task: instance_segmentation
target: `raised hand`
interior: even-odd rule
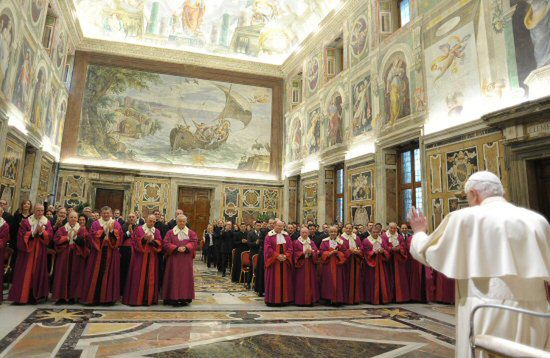
[[[421,211],[417,211],[417,209],[413,206],[409,212],[408,215],[409,224],[411,227],[414,233],[422,232],[426,232],[428,227],[427,220],[423,213]]]

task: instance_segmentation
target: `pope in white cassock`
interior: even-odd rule
[[[503,187],[498,177],[490,172],[485,171],[472,174],[464,186],[470,207],[450,213],[430,236],[426,234],[427,219],[413,208],[409,214],[410,223],[414,233],[410,251],[415,259],[456,280],[457,323],[456,328],[456,357],[467,357],[471,356],[469,344],[469,326],[470,314],[474,307],[480,304],[500,304],[545,313],[550,313],[545,281],[550,280],[550,226],[544,217],[532,211],[515,206],[505,200]],[[482,308],[476,313],[474,326],[476,334],[487,334],[507,339],[544,350],[550,350],[550,323],[543,319],[494,308]]]

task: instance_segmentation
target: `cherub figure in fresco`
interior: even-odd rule
[[[254,24],[267,24],[277,16],[278,10],[276,2],[269,0],[255,0],[253,7],[253,11],[252,22]]]
[[[451,36],[448,42],[438,47],[443,51],[444,54],[438,57],[432,62],[431,69],[433,71],[440,71],[439,75],[434,79],[434,83],[438,81],[442,77],[450,70],[453,74],[459,72],[458,62],[464,60],[467,42],[471,36],[470,33],[462,38],[458,36]]]
[[[204,15],[206,10],[205,0],[186,0],[183,6],[182,15],[182,22],[185,29],[194,34],[200,34],[200,28],[202,24]]]

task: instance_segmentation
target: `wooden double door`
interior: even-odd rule
[[[109,206],[113,211],[117,209],[123,212],[124,210],[124,190],[107,189],[101,188],[96,188],[95,204],[95,208],[98,210],[105,206]]]
[[[184,187],[178,187],[178,208],[182,210],[187,217],[192,230],[196,232],[199,239],[202,239],[203,233],[209,223],[210,215],[210,210],[211,190],[202,188]]]

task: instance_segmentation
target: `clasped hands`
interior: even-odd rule
[[[177,248],[177,251],[180,253],[185,253],[187,251],[187,247],[185,246],[181,246]]]
[[[286,259],[287,261],[287,259],[286,255],[283,254],[279,254],[277,258],[279,261],[284,262]]]

